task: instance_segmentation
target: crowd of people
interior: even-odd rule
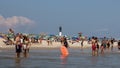
[[[18,33],[15,38],[15,43],[16,57],[18,57],[19,58],[22,51],[23,49],[24,52],[23,53],[24,57],[27,57],[29,50],[30,46],[30,42],[28,37],[27,36],[23,36],[23,35]]]
[[[117,41],[113,38],[109,39],[104,38],[103,40],[102,38],[100,45],[99,42],[100,42],[98,38],[96,37],[92,37],[91,41],[92,47],[91,46],[92,50],[92,55],[95,55],[93,56],[100,54],[98,53],[104,54],[105,52],[106,51],[111,52],[109,51],[113,51],[114,42],[117,42],[118,49],[119,51],[120,49],[120,40],[118,41]],[[100,51],[100,52],[99,53],[99,51]]]
[[[21,53],[23,53],[24,57],[27,57],[29,52],[29,49],[31,45],[31,43],[37,43],[35,42],[42,44],[43,39],[44,40],[43,36],[39,37],[37,40],[34,38],[30,38],[29,36],[25,35],[21,34],[23,33],[17,33],[16,35],[12,29],[9,29],[8,35],[10,35],[9,38],[9,39],[11,43],[11,44],[15,45],[16,54],[16,58],[17,57],[19,58]],[[92,54],[93,56],[98,55],[100,54],[98,53],[104,54],[106,50],[111,51],[109,50],[113,51],[114,42],[117,40],[113,39],[115,38],[109,39],[105,38],[105,37],[101,40],[96,37],[93,37],[88,39],[84,38],[86,39],[81,38],[81,33],[79,38],[78,36],[78,39],[75,41],[78,43],[80,43],[81,47],[82,50],[84,46],[84,41],[88,41],[88,44],[92,45],[91,46]],[[69,43],[73,44],[72,42],[68,41],[67,37],[63,36],[61,37],[57,37],[53,36],[55,37],[49,37],[46,39],[45,40],[47,43],[49,47],[50,44],[51,46],[53,41],[56,42],[61,42],[61,45],[65,46],[63,47],[61,48],[66,48],[67,54],[68,56],[68,52],[69,53],[67,49],[69,45]],[[120,50],[120,41],[117,41],[118,43],[118,50]],[[66,54],[62,52],[64,51],[61,51],[61,54]],[[7,43],[8,41],[7,42],[5,41],[3,42]]]

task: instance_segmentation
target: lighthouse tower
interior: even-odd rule
[[[62,27],[60,25],[59,30],[59,36],[62,36]]]

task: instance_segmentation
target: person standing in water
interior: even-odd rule
[[[20,58],[20,55],[22,51],[22,46],[20,40],[20,34],[18,33],[15,38],[15,44],[16,56],[18,58]]]
[[[62,56],[66,57],[66,55],[67,57],[69,53],[67,47],[68,49],[68,43],[66,38],[64,37],[63,43],[60,49],[61,51]]]
[[[110,52],[110,40],[106,40],[108,41],[106,43],[108,52]]]
[[[92,56],[95,56],[96,50],[96,46],[95,42],[92,42]]]
[[[100,46],[101,50],[101,54],[104,54],[104,52],[106,49],[106,41],[104,40],[102,40],[101,47]]]
[[[95,41],[96,49],[96,54],[98,57],[99,51],[99,45],[97,40]]]
[[[120,52],[120,39],[118,42],[118,49]]]
[[[67,40],[64,36],[63,38],[63,42],[61,48],[60,46],[61,56],[60,57],[62,61],[62,64],[66,64],[67,60],[67,56],[69,55],[68,48],[69,47],[68,44]]]
[[[114,39],[111,39],[111,51],[113,51],[113,49]]]
[[[24,36],[24,41],[23,50],[24,52],[23,53],[24,57],[28,57],[29,50],[30,46],[30,42],[28,37],[26,36]]]

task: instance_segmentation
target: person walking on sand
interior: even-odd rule
[[[81,41],[81,48],[83,51],[84,40],[83,38]]]
[[[43,38],[41,36],[39,39],[39,43],[42,44]]]
[[[47,43],[49,47],[50,44],[50,38],[47,38]]]

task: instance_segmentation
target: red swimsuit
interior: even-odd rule
[[[96,48],[95,44],[92,44],[92,50],[95,51],[96,49]]]

